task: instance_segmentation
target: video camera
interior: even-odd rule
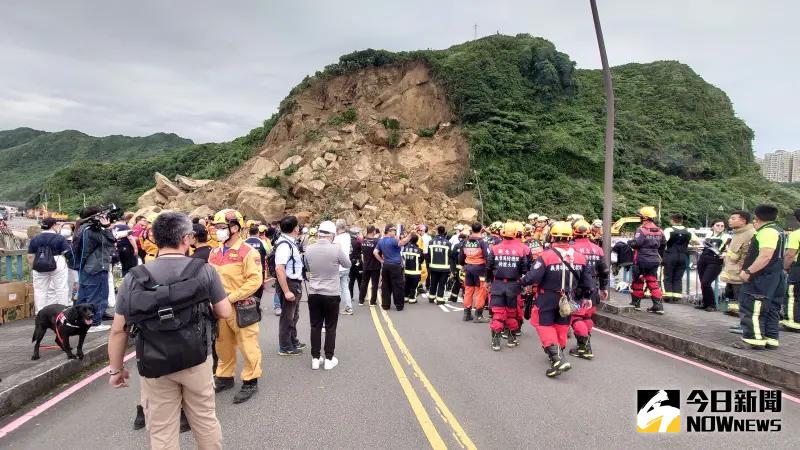
[[[104,217],[108,219],[109,222],[113,222],[120,219],[123,214],[123,210],[114,204],[111,204],[96,213],[80,220],[80,225],[86,224],[88,223],[91,228],[98,229],[103,228],[100,219]]]

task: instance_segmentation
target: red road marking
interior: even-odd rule
[[[601,333],[632,344],[660,354],[711,372],[724,377],[744,384],[751,387],[762,390],[772,390],[769,388],[759,384],[700,363],[639,342],[595,327],[594,330]],[[800,404],[800,398],[798,398],[782,392],[782,397],[787,400]]]
[[[27,422],[48,410],[74,393],[88,385],[95,380],[107,374],[108,370],[107,365],[101,369],[81,380],[77,383],[52,398],[36,408],[16,419],[0,429],[0,438],[2,438],[20,427]],[[132,352],[124,357],[124,362],[135,356],[135,352]]]

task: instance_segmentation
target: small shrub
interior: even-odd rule
[[[429,138],[433,137],[438,129],[438,124],[437,126],[429,128],[423,128],[419,129],[417,133],[419,137]]]
[[[358,122],[356,126],[357,130],[363,134],[367,134],[369,131],[369,127],[366,122],[361,121],[359,122]]]
[[[294,174],[298,170],[298,166],[296,164],[292,164],[284,170],[284,175],[288,177]]]
[[[281,186],[281,182],[280,178],[276,177],[265,176],[258,182],[259,186],[270,188],[277,188]]]
[[[384,118],[380,121],[386,129],[393,130],[397,130],[400,128],[400,124],[398,120],[397,119],[389,118]]]
[[[332,125],[337,126],[347,123],[352,123],[356,121],[358,117],[358,114],[356,109],[352,107],[348,107],[344,112],[331,116],[328,120],[328,124]]]
[[[304,143],[317,142],[321,140],[322,136],[322,131],[318,129],[307,129],[304,133]]]
[[[400,134],[398,130],[394,129],[392,129],[389,134],[388,139],[389,147],[393,149],[395,148],[399,145],[400,139]]]
[[[401,172],[398,176],[399,179],[408,179],[409,177],[409,175],[407,173],[403,172]]]

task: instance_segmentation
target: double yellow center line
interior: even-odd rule
[[[381,321],[378,315],[377,308],[369,308],[378,335],[389,361],[414,413],[433,449],[437,450],[448,448],[431,420],[430,416],[421,401],[390,343]],[[425,374],[415,360],[394,326],[387,312],[382,310],[381,314],[388,330],[400,351],[413,371],[414,375],[419,379],[433,401],[444,422],[450,426],[454,438],[462,448],[470,450],[476,449],[475,445],[466,433]]]

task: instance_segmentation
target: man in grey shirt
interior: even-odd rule
[[[320,366],[321,331],[324,325],[326,331],[324,369],[329,370],[333,368],[338,364],[338,360],[334,355],[335,342],[341,297],[340,280],[340,266],[346,270],[350,268],[351,264],[349,256],[340,246],[332,242],[337,230],[333,222],[326,221],[320,224],[318,231],[318,241],[308,247],[304,256],[304,262],[308,275],[308,302],[311,332],[312,369],[317,370]]]

